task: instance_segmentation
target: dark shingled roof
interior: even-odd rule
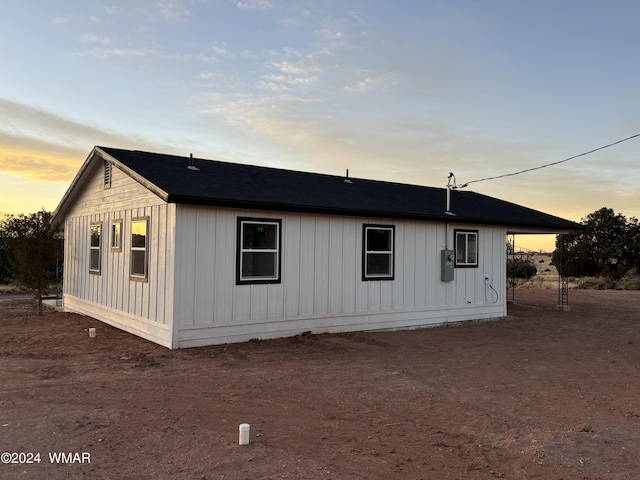
[[[106,153],[115,164],[166,201],[172,203],[331,214],[499,225],[509,227],[541,229],[553,232],[581,228],[576,223],[538,211],[470,191],[455,190],[451,192],[451,209],[455,216],[446,215],[446,189],[353,178],[347,184],[344,177],[271,168],[104,147],[96,147],[96,151]],[[192,162],[199,170],[187,168]]]

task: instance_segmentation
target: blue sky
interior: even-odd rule
[[[458,184],[554,162],[640,132],[640,63],[636,60],[640,38],[640,3],[632,1],[389,1],[361,0],[339,1],[213,0],[69,1],[28,0],[4,4],[0,32],[0,214],[53,210],[94,144],[139,149],[340,175],[348,168],[351,176],[444,187],[449,172],[455,172]],[[518,176],[472,184],[467,188],[577,221],[604,205],[629,217],[640,217],[639,166],[640,138],[569,162]],[[552,249],[553,238],[528,236],[517,239],[523,247]]]

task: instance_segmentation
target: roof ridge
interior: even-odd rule
[[[187,160],[195,160],[236,166],[245,168],[256,169],[263,169],[273,171],[277,171],[312,176],[318,176],[339,179],[348,179],[354,181],[360,181],[417,188],[435,189],[444,191],[447,187],[445,186],[441,187],[386,180],[358,177],[318,172],[311,172],[303,170],[246,163],[236,162],[225,160],[186,156],[174,154],[168,154],[135,149],[134,150],[111,147],[96,146],[106,152],[110,150],[156,156],[165,157],[169,157]]]

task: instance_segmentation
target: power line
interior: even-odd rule
[[[476,183],[489,180],[493,180],[516,175],[560,164],[576,158],[590,154],[603,149],[608,148],[640,136],[640,133],[628,137],[617,141],[591,150],[562,160],[531,168],[512,173],[511,173],[470,181],[456,188],[463,188],[472,183]]]

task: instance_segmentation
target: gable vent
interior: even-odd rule
[[[104,163],[104,187],[106,188],[110,188],[112,179],[112,164],[109,162],[105,160]]]

